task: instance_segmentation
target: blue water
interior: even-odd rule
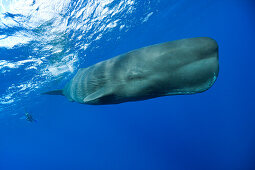
[[[0,0],[0,153],[0,170],[146,170],[247,170],[255,169],[255,96],[254,92],[255,82],[254,70],[255,56],[254,46],[255,30],[255,2],[251,0],[95,0]],[[99,106],[83,105],[69,102],[66,98],[59,96],[41,96],[41,92],[62,87],[76,72],[78,68],[87,67],[98,62],[141,47],[172,40],[205,36],[214,38],[219,43],[220,74],[214,86],[209,90],[200,94],[185,96],[171,96],[136,102],[132,102],[115,105]],[[37,121],[33,123],[27,121],[23,118],[26,112],[30,112]]]

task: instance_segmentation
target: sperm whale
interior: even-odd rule
[[[218,51],[218,44],[214,39],[206,37],[198,37],[167,42],[140,48],[98,63],[87,68],[80,68],[74,77],[67,83],[63,89],[46,92],[43,94],[58,95],[65,95],[69,100],[85,104],[98,105],[113,104],[117,104],[125,102],[144,100],[163,96],[192,94],[204,92],[210,88],[214,83],[218,75],[219,70]]]

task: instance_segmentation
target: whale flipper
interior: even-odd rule
[[[109,88],[103,87],[93,93],[85,97],[83,101],[85,102],[83,103],[90,103],[92,102],[93,104],[93,101],[109,95],[113,92],[112,91],[111,89],[113,88]]]

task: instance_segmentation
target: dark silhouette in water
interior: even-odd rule
[[[100,62],[87,68],[81,68],[69,83],[67,83],[63,90],[57,90],[44,93],[44,94],[57,95],[64,95],[71,101],[75,101],[80,103],[97,105],[112,104],[116,104],[124,102],[144,100],[162,96],[199,93],[207,90],[213,85],[218,75],[219,68],[218,57],[218,46],[216,41],[210,38],[204,37],[197,38],[185,39],[169,42],[154,45],[135,50],[118,56],[105,61]]]
[[[31,114],[27,113],[25,113],[25,119],[30,122],[36,122],[36,121]]]

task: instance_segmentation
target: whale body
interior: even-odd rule
[[[197,38],[194,38],[178,40],[154,45],[141,48],[112,58],[98,63],[87,68],[80,68],[75,76],[65,85],[64,89],[47,92],[43,94],[62,95],[66,96],[69,100],[85,104],[98,105],[113,104],[117,104],[125,102],[144,100],[163,96],[174,95],[194,94],[203,92],[209,89],[214,83],[218,75],[219,70],[218,53],[218,46],[216,41],[207,37],[201,37]]]

